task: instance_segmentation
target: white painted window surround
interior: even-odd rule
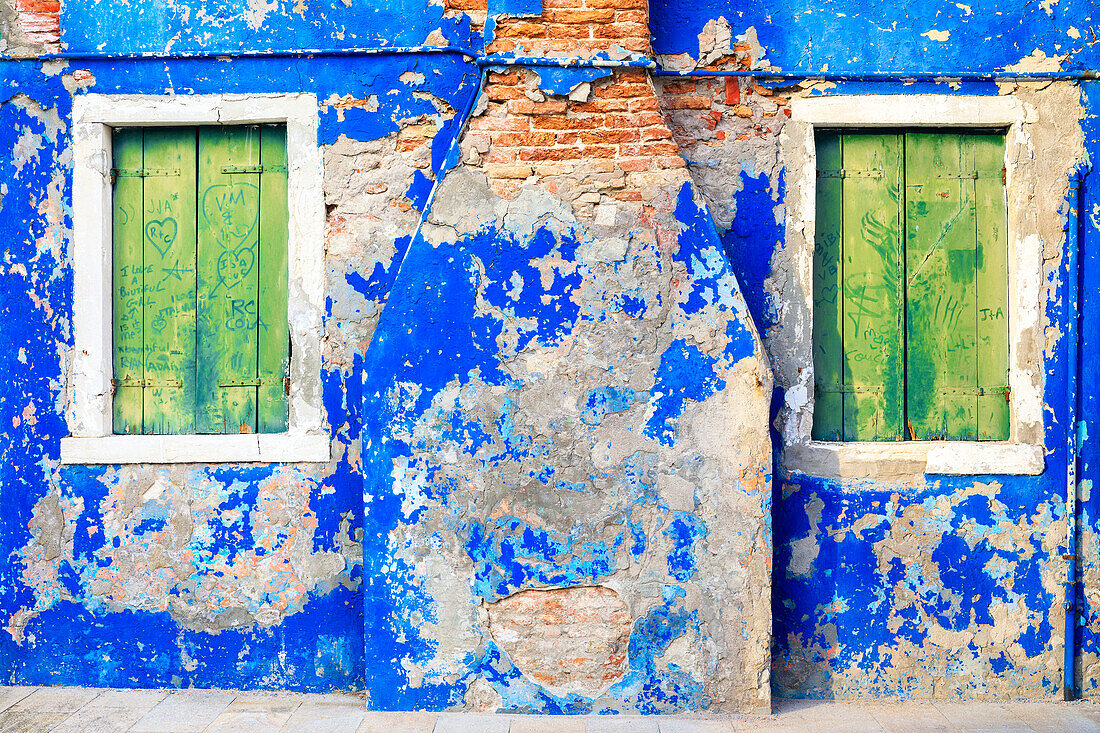
[[[772,268],[781,272],[789,288],[778,325],[769,339],[777,374],[787,393],[782,416],[783,472],[842,479],[912,480],[927,475],[1039,474],[1044,470],[1043,417],[1042,249],[1036,207],[1027,205],[1042,164],[1033,153],[1029,126],[1037,121],[1037,112],[1012,96],[928,95],[837,95],[792,99],[790,119],[781,133],[781,153],[788,178],[786,232],[786,250]],[[812,355],[813,298],[812,294],[816,183],[816,155],[814,128],[943,127],[998,128],[1006,131],[1006,152],[1009,265],[1011,430],[1008,442],[964,441],[828,442],[811,440],[814,386]]]
[[[97,464],[253,462],[314,462],[330,460],[330,443],[321,397],[321,340],[324,297],[324,215],[321,154],[318,145],[318,108],[315,94],[175,95],[80,95],[73,100],[73,194],[74,344],[67,382],[69,401],[66,417],[71,435],[61,440],[61,463]],[[289,289],[288,312],[291,340],[289,423],[286,433],[235,435],[112,435],[112,371],[112,190],[110,182],[112,129],[126,127],[251,123],[286,123],[287,134],[289,218]]]

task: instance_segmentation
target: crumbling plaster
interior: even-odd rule
[[[535,164],[526,188],[493,187],[495,141],[480,148],[472,135],[463,141],[464,163],[445,175],[382,316],[364,365],[365,432],[389,437],[373,444],[364,464],[368,533],[377,526],[383,562],[406,567],[417,597],[431,598],[430,616],[407,596],[390,600],[416,641],[405,646],[400,667],[412,671],[407,688],[432,688],[463,668],[467,686],[496,690],[504,707],[577,712],[587,710],[740,709],[767,706],[767,587],[769,451],[765,428],[770,376],[735,282],[717,253],[717,239],[681,168],[639,175],[585,162]],[[521,594],[597,584],[614,592],[633,620],[626,671],[608,677],[609,685],[577,686],[566,644],[545,643],[537,665],[506,636],[498,643],[488,622],[498,605]],[[562,666],[551,680],[524,671]],[[615,653],[592,651],[615,669]],[[610,78],[595,88],[615,89]]]

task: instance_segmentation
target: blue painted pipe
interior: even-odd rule
[[[752,69],[721,70],[701,69],[679,71],[660,68],[653,58],[632,59],[619,61],[607,59],[567,59],[547,57],[519,57],[495,54],[487,55],[472,48],[460,46],[411,46],[407,47],[364,47],[288,50],[244,51],[204,51],[172,53],[61,52],[26,58],[0,57],[0,61],[18,62],[23,61],[39,62],[49,60],[86,61],[101,60],[164,61],[233,58],[300,58],[314,56],[346,57],[431,54],[451,54],[463,56],[483,66],[488,65],[556,66],[584,68],[645,68],[662,77],[739,77],[794,81],[812,80],[833,81],[929,81],[952,80],[979,81],[1018,80],[1100,80],[1100,72],[1093,70],[1062,72],[953,72],[949,71],[912,73],[898,72],[782,72]]]
[[[1100,72],[1092,70],[1061,72],[923,72],[917,73],[895,72],[779,72],[753,69],[721,70],[702,69],[679,71],[658,68],[654,75],[662,77],[698,77],[702,78],[717,77],[756,78],[769,80],[790,81],[820,80],[825,81],[950,81],[956,80],[973,81],[1028,80],[1088,80],[1100,78]]]
[[[1079,218],[1082,182],[1088,169],[1084,165],[1076,167],[1070,177],[1065,227],[1067,255],[1067,375],[1066,386],[1067,420],[1066,516],[1067,520],[1066,577],[1064,592],[1064,657],[1063,700],[1076,699],[1075,666],[1076,648],[1077,602],[1078,460],[1084,423],[1079,421],[1081,368],[1080,359],[1080,320],[1081,312],[1079,298],[1081,274],[1079,250]]]
[[[332,57],[385,56],[431,54],[451,54],[476,59],[481,57],[482,53],[474,49],[460,46],[415,46],[411,47],[364,47],[288,50],[224,51],[205,51],[170,53],[64,52],[44,54],[28,58],[0,57],[4,61],[32,61],[37,62],[51,60],[82,61],[115,60],[151,61],[182,60],[261,58],[300,58],[313,56]]]
[[[477,65],[482,66],[519,66],[575,68],[641,68],[653,71],[657,70],[657,62],[649,58],[641,58],[618,60],[594,58],[590,59],[542,57],[524,57],[493,54],[477,58]]]

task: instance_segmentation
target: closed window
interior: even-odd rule
[[[119,434],[273,433],[286,431],[289,351],[288,306],[288,216],[286,130],[284,125],[122,128],[113,134],[113,283],[113,432]]]
[[[812,439],[825,441],[1008,440],[1010,431],[1008,271],[1003,133],[978,131],[817,131],[816,232],[813,269],[813,315],[815,392]]]

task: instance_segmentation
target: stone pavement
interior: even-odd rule
[[[710,717],[620,716],[555,717],[551,716],[365,712],[361,699],[351,695],[318,695],[197,690],[125,690],[66,687],[0,687],[0,733],[101,733],[129,731],[136,733],[253,733],[281,731],[307,733],[707,733],[806,731],[899,733],[913,731],[1002,731],[1048,733],[1100,732],[1100,703],[833,702],[778,700],[775,715]]]

